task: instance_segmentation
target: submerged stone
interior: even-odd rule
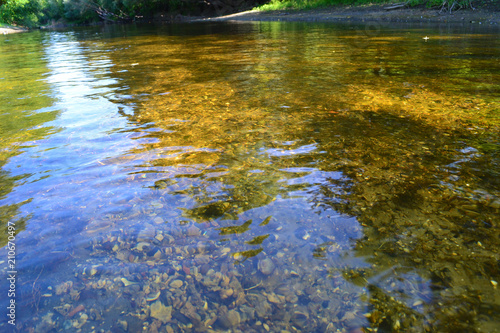
[[[217,322],[218,322],[219,326],[220,326],[225,329],[230,329],[240,324],[241,320],[240,314],[236,311],[235,310],[231,310],[225,314],[220,317],[219,318]]]
[[[259,271],[265,275],[269,275],[272,274],[275,268],[275,266],[272,260],[267,258],[268,259],[260,260],[259,259],[258,266]]]
[[[174,280],[170,283],[170,287],[178,289],[178,288],[182,287],[183,283],[183,282],[184,281],[176,279],[178,280]]]
[[[160,301],[155,301],[151,306],[151,317],[155,318],[159,320],[163,323],[166,323],[170,321],[172,317],[172,306],[168,306],[168,307],[164,306],[162,302]]]
[[[187,231],[188,231],[188,236],[197,236],[201,235],[201,231],[198,227],[194,226],[190,226]]]

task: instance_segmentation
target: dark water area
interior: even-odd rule
[[[0,332],[494,332],[500,331],[500,232],[500,32],[496,28],[433,27],[263,22],[255,23],[182,24],[158,26],[105,26],[0,36],[0,315]]]

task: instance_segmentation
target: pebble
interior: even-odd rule
[[[221,326],[225,329],[230,329],[240,324],[241,320],[240,314],[236,311],[235,310],[231,310],[222,316],[218,318],[218,324]]]
[[[303,329],[306,327],[308,318],[307,314],[306,314],[299,312],[296,311],[293,315],[292,318],[292,323],[297,327]]]
[[[197,236],[201,235],[201,230],[197,227],[193,225],[194,226],[190,226],[187,231],[189,237],[190,236]]]
[[[124,285],[125,286],[127,287],[128,286],[136,284],[136,282],[132,282],[130,281],[125,278],[122,278],[120,279]]]
[[[177,289],[181,288],[183,284],[183,281],[178,279],[177,280],[173,280],[170,284],[170,287]]]
[[[172,306],[168,306],[168,307],[164,306],[162,302],[158,300],[151,305],[151,317],[155,318],[163,322],[164,323],[166,323],[170,321],[172,317]]]
[[[275,268],[275,266],[272,260],[267,258],[268,259],[259,260],[258,265],[258,267],[259,271],[265,275],[269,275],[272,274]]]
[[[154,227],[153,227],[149,225],[140,231],[137,237],[137,241],[139,242],[144,241],[149,241],[154,238],[156,233]]]
[[[140,242],[136,245],[136,249],[140,251],[148,250],[150,246],[150,243],[146,242]]]
[[[121,328],[126,332],[128,331],[128,322],[124,320],[118,320],[117,325]]]
[[[489,203],[489,206],[495,209],[500,209],[500,199],[496,199],[498,200],[494,200]]]
[[[149,294],[146,298],[146,300],[152,302],[150,301],[154,301],[156,300],[160,297],[161,293],[159,290],[158,292]]]
[[[272,303],[280,303],[280,301],[278,297],[274,294],[268,294],[267,297],[268,301]]]

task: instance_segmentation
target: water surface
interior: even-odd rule
[[[500,121],[500,33],[493,29],[389,27],[376,24],[352,25],[264,22],[239,24],[191,24],[160,26],[119,26],[38,32],[0,37],[0,215],[1,219],[2,309],[16,299],[16,326],[9,325],[6,314],[0,320],[1,329],[18,331],[207,332],[213,331],[274,332],[424,332],[494,332],[500,324],[499,266],[500,178],[498,128]],[[15,232],[15,267],[9,267],[8,253],[9,224]],[[6,277],[16,269],[15,298],[9,296]]]

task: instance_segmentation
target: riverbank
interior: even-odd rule
[[[495,25],[500,25],[500,8],[495,7],[496,4],[491,7],[460,10],[455,11],[451,13],[447,11],[440,11],[439,9],[419,8],[402,8],[387,10],[388,5],[346,6],[338,6],[318,9],[304,10],[294,10],[262,11],[252,10],[224,16],[201,19],[196,21],[295,21],[318,22],[355,21],[415,22],[448,23],[482,24]]]
[[[26,28],[14,26],[5,25],[1,25],[3,26],[0,26],[0,35],[15,33],[24,32],[28,31],[28,29]]]
[[[337,6],[324,8],[303,10],[290,10],[260,11],[255,9],[223,16],[213,17],[194,17],[177,15],[173,17],[165,14],[168,19],[159,21],[178,22],[249,21],[292,21],[315,22],[361,22],[366,21],[414,23],[452,23],[467,24],[500,26],[500,3],[492,3],[471,9],[458,10],[451,12],[422,7],[387,9],[391,5]],[[3,25],[0,29],[0,35],[30,31],[26,28],[15,26]],[[71,26],[71,24],[60,23],[56,25],[48,26],[42,28],[58,28]]]

